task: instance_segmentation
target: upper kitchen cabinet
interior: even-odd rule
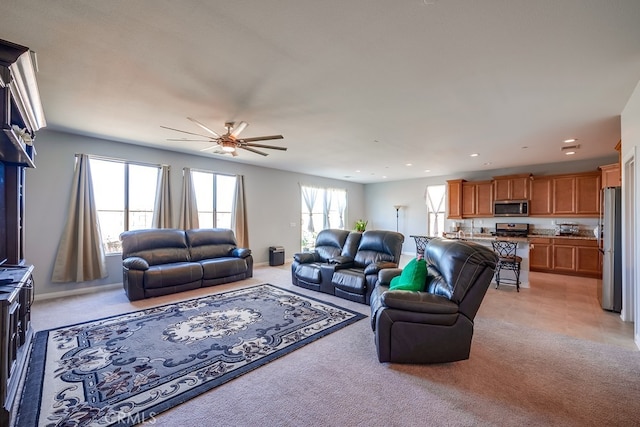
[[[447,199],[448,203],[447,205],[448,219],[462,219],[463,190],[462,187],[465,180],[459,179],[457,180],[451,180],[447,181]]]
[[[492,192],[493,188],[492,181],[477,181],[473,182],[462,182],[462,218],[485,217],[493,216],[493,200]]]
[[[577,174],[559,175],[551,177],[552,181],[552,216],[573,216],[598,217],[599,213],[600,205],[601,173],[597,171]]]
[[[530,216],[549,216],[553,214],[552,179],[549,177],[543,176],[541,177],[534,177],[531,181],[531,194],[529,206],[529,212]]]
[[[605,165],[599,167],[601,171],[601,184],[602,188],[611,187],[621,186],[621,173],[620,166],[617,162],[613,164]]]
[[[494,200],[529,200],[531,192],[530,186],[531,184],[531,174],[518,174],[516,175],[509,175],[493,177],[493,196]]]

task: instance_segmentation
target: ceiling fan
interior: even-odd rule
[[[201,137],[206,139],[188,139],[184,138],[178,139],[167,139],[170,141],[187,141],[210,142],[215,144],[199,151],[207,151],[213,149],[220,149],[222,154],[230,154],[237,157],[237,148],[242,149],[264,156],[268,154],[255,148],[259,148],[272,149],[286,151],[287,147],[284,147],[254,143],[254,142],[268,140],[283,139],[283,135],[276,135],[245,138],[239,138],[239,134],[248,126],[248,123],[242,121],[237,124],[234,122],[225,122],[226,133],[221,135],[211,129],[193,118],[187,117],[187,119],[191,121],[209,133],[211,135],[205,135],[163,126],[161,127],[166,129]]]

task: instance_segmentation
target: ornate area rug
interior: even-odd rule
[[[18,426],[123,426],[152,421],[157,414],[363,318],[362,314],[270,285],[266,284],[222,293],[65,327],[38,332],[35,338],[17,422]]]

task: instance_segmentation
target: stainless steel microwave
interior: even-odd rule
[[[529,216],[529,200],[495,200],[494,203],[494,208],[493,212],[495,217],[506,217]]]

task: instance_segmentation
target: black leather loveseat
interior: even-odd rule
[[[475,316],[493,277],[497,257],[490,249],[474,242],[434,238],[426,245],[424,254],[428,273],[423,291],[389,290],[390,279],[401,274],[401,269],[382,270],[371,298],[371,318],[379,362],[430,363],[452,362],[469,358]]]
[[[321,231],[318,235],[314,251],[294,254],[294,260],[292,264],[292,281],[294,285],[323,292],[361,303],[369,304],[371,294],[378,278],[378,273],[381,269],[397,267],[399,263],[404,237],[401,233],[383,230],[375,230],[360,232],[328,229]]]
[[[228,229],[195,229],[186,231],[175,229],[145,229],[128,231],[121,234],[123,267],[123,285],[127,296],[131,301],[241,280],[252,277],[253,273],[253,258],[249,248],[238,248],[233,231]]]

